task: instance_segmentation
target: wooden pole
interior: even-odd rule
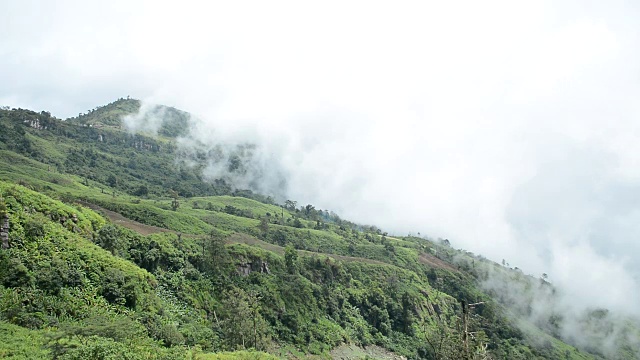
[[[462,337],[464,349],[464,359],[469,360],[468,334],[468,306],[466,302],[467,301],[461,300],[461,304],[463,313],[463,330]]]

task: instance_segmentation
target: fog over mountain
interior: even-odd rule
[[[629,299],[640,299],[640,78],[640,5],[630,2],[543,1],[525,4],[511,1],[467,2],[323,2],[311,5],[298,2],[110,2],[104,5],[70,1],[0,1],[0,105],[46,110],[63,119],[129,94],[148,103],[165,104],[193,113],[201,121],[181,143],[184,149],[217,144],[256,143],[256,189],[333,210],[346,218],[379,226],[391,232],[449,238],[452,244],[523,269],[526,273],[546,273],[576,307],[605,307],[624,313],[638,313],[638,307],[629,307]],[[209,176],[220,176],[212,166]]]

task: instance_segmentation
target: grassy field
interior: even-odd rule
[[[0,321],[0,358],[18,360],[31,360],[50,359],[51,356],[48,350],[43,347],[47,340],[45,335],[46,331],[34,331],[15,325]]]

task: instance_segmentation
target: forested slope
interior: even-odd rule
[[[332,351],[345,345],[376,345],[407,358],[444,359],[474,358],[517,359],[587,359],[605,357],[597,348],[579,350],[561,341],[559,333],[526,320],[526,310],[516,311],[498,291],[483,290],[479,285],[492,271],[508,276],[514,271],[469,253],[452,249],[447,243],[409,236],[390,236],[376,227],[358,225],[310,205],[298,207],[293,200],[279,205],[268,196],[237,188],[223,181],[204,181],[198,167],[181,166],[177,161],[174,138],[190,119],[178,110],[162,110],[170,114],[159,136],[127,133],[121,129],[121,116],[135,113],[141,106],[136,100],[122,99],[68,121],[57,120],[48,113],[20,109],[0,110],[0,221],[4,232],[0,260],[0,357],[81,359],[85,358],[132,359],[209,358],[331,357]],[[620,344],[616,357],[634,359],[638,353],[626,343]],[[533,280],[522,274],[521,282],[528,284]],[[629,326],[630,335],[637,335],[637,328]],[[535,285],[552,286],[533,278]],[[138,224],[150,226],[143,232]]]

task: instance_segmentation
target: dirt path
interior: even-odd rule
[[[114,223],[137,232],[143,235],[148,235],[161,232],[177,233],[176,231],[154,226],[147,225],[127,218],[120,214],[109,210],[92,203],[82,201],[80,204],[104,215]],[[225,243],[241,243],[254,246],[283,255],[284,253],[284,247],[269,243],[248,235],[240,233],[234,233],[225,239]],[[346,262],[352,262],[357,261],[371,264],[390,265],[387,263],[370,259],[326,253],[315,252],[303,250],[297,250],[301,256],[309,256],[320,255],[329,257]],[[203,235],[184,234],[185,236],[201,238]]]
[[[249,235],[241,233],[235,233],[226,238],[226,243],[240,243],[254,246],[283,255],[284,253],[284,248],[280,246],[263,241]]]
[[[418,258],[419,262],[432,267],[441,268],[449,270],[455,272],[460,272],[454,266],[432,255],[425,253],[421,253]]]
[[[135,231],[143,235],[148,235],[161,232],[168,232],[175,233],[177,232],[167,229],[148,225],[137,222],[127,218],[118,213],[108,210],[92,203],[84,202],[84,201],[80,204],[102,214],[112,221],[113,223]]]
[[[231,235],[226,239],[227,243],[241,243],[254,246],[283,255],[284,253],[284,247],[266,242],[264,241],[248,235],[239,233],[236,233]],[[329,257],[346,262],[352,262],[357,261],[371,264],[388,265],[390,264],[370,259],[355,257],[326,253],[315,252],[303,250],[297,250],[301,256],[311,256],[320,255]]]
[[[330,355],[332,359],[343,360],[371,359],[388,360],[406,360],[406,357],[396,354],[381,347],[373,345],[365,347],[361,347],[354,345],[342,345],[330,351]]]

